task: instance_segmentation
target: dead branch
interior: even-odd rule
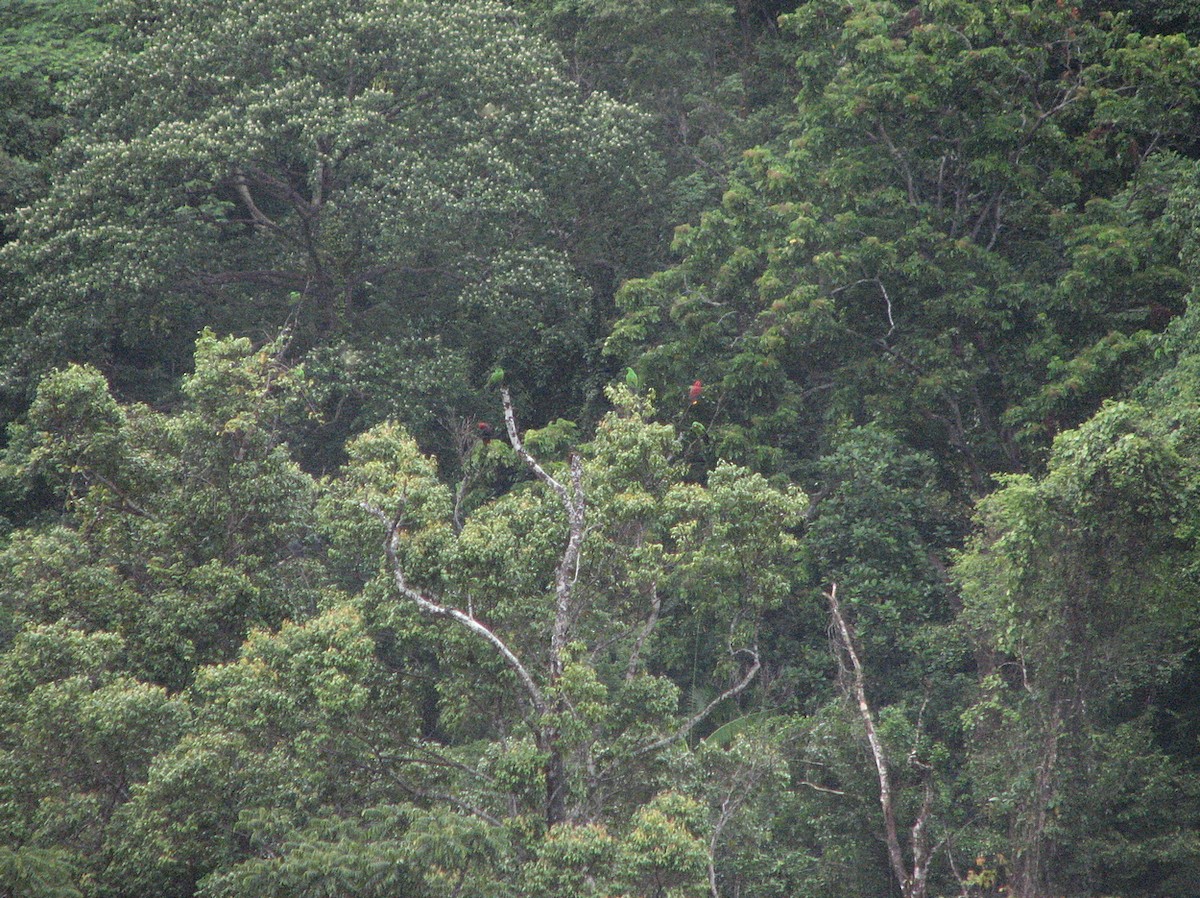
[[[890,329],[879,342],[887,349],[886,340],[896,331],[896,324],[894,319],[892,302],[885,285],[879,277],[863,278],[829,291],[830,296],[834,296],[842,292],[867,283],[875,284],[879,289],[885,304],[885,310]]]
[[[649,753],[675,743],[686,737],[697,725],[707,718],[717,706],[741,693],[751,682],[761,668],[760,657],[756,647],[735,650],[733,654],[747,654],[752,659],[750,667],[736,683],[715,698],[672,733],[653,742],[643,746],[632,753],[634,757]]]
[[[925,831],[932,804],[932,789],[926,781],[923,804],[911,829],[913,856],[912,871],[907,870],[898,835],[891,777],[883,745],[877,731],[874,716],[866,695],[863,669],[855,646],[852,631],[841,610],[837,597],[837,587],[834,583],[826,594],[836,635],[837,649],[850,663],[851,685],[877,771],[881,806],[884,818],[885,840],[893,873],[901,884],[904,898],[924,898],[927,874],[930,858]]]
[[[795,784],[807,787],[819,792],[841,796],[845,795],[844,790],[821,786],[806,780],[798,780]]]
[[[386,527],[385,551],[398,591],[412,602],[424,613],[434,617],[449,618],[492,645],[518,677],[532,706],[540,715],[548,710],[545,698],[530,673],[515,654],[498,635],[471,615],[453,607],[444,605],[408,585],[399,560],[397,549],[399,539],[400,519],[391,520],[379,509],[363,502],[362,507],[382,521]]]
[[[583,485],[583,465],[581,457],[575,452],[569,455],[570,489],[547,472],[525,448],[516,424],[511,397],[507,388],[502,387],[501,392],[506,425],[512,447],[518,456],[538,479],[548,486],[559,498],[567,514],[569,530],[568,541],[557,567],[555,578],[555,613],[551,639],[551,675],[553,679],[561,674],[564,655],[574,614],[572,602],[573,587],[578,575],[586,523],[586,506]]]

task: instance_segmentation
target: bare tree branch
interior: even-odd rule
[[[201,287],[219,286],[227,284],[254,283],[288,287],[306,287],[311,279],[303,271],[290,271],[271,269],[253,269],[251,270],[236,270],[220,272],[189,271],[193,283]]]
[[[910,833],[910,843],[912,850],[912,870],[907,893],[913,896],[923,896],[926,890],[928,871],[934,849],[930,845],[927,831],[927,827],[933,804],[934,791],[927,775],[923,784],[923,794],[921,806],[912,825]]]
[[[641,747],[632,753],[634,757],[649,753],[665,747],[683,739],[719,705],[744,691],[760,670],[761,662],[757,647],[738,649],[734,654],[748,654],[752,660],[751,666],[738,681],[711,701],[700,711],[691,717],[673,733]]]
[[[555,612],[551,638],[551,678],[557,678],[562,672],[562,665],[574,612],[572,601],[573,587],[578,574],[586,522],[586,506],[582,482],[584,465],[578,453],[571,453],[569,459],[570,489],[547,472],[525,448],[516,424],[511,397],[508,389],[502,386],[501,390],[506,426],[513,449],[534,475],[557,494],[567,514],[569,530],[568,541],[557,567],[555,578]]]
[[[823,793],[844,796],[845,792],[842,790],[821,786],[810,781],[806,780],[798,780],[795,784],[804,786]]]
[[[94,480],[114,494],[121,503],[123,507],[132,512],[136,515],[153,521],[157,518],[135,501],[111,480],[93,470],[89,470],[84,473],[85,480]]]
[[[476,817],[488,824],[495,827],[503,826],[502,821],[481,808],[463,800],[451,793],[444,793],[428,791],[408,782],[393,772],[389,772],[392,782],[404,791],[415,798],[430,801],[443,801],[466,813]]]
[[[539,714],[547,712],[547,705],[544,697],[532,676],[515,654],[499,636],[471,615],[452,607],[444,605],[414,589],[407,584],[397,553],[397,545],[399,538],[399,520],[391,520],[379,509],[365,503],[361,506],[382,521],[386,527],[385,551],[397,588],[402,595],[414,602],[421,611],[431,616],[451,619],[491,644],[502,657],[520,680],[533,707]]]
[[[304,218],[312,218],[319,210],[319,205],[303,195],[287,180],[276,176],[263,169],[256,167],[250,167],[245,170],[256,184],[264,188],[277,199],[287,202]]]
[[[754,751],[748,754],[748,762],[739,764],[733,773],[721,802],[719,814],[713,824],[707,852],[707,862],[709,887],[712,898],[721,898],[717,882],[716,862],[718,846],[726,828],[747,802],[773,768],[775,763],[770,751]]]
[[[887,349],[886,340],[896,331],[896,323],[894,319],[892,302],[885,286],[879,276],[867,278],[862,278],[854,282],[830,290],[829,295],[833,296],[863,284],[872,283],[878,287],[884,300],[887,319],[890,326],[888,331],[879,342]]]
[[[853,690],[877,771],[881,804],[884,817],[886,843],[890,862],[894,874],[900,882],[905,884],[905,894],[908,894],[907,884],[909,879],[898,837],[890,774],[882,744],[877,733],[873,714],[866,697],[863,670],[855,648],[850,629],[841,611],[837,596],[837,585],[833,584],[826,596],[838,638],[839,647],[850,662]]]
[[[877,771],[881,805],[884,817],[886,846],[892,871],[901,885],[904,898],[925,898],[928,869],[932,854],[929,849],[926,828],[932,807],[933,789],[926,778],[923,801],[910,831],[913,862],[911,871],[906,867],[898,834],[891,778],[886,756],[865,691],[865,677],[855,646],[852,631],[841,610],[837,597],[837,584],[832,584],[826,595],[837,638],[839,652],[849,660],[853,691]]]

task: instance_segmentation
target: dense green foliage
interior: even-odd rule
[[[1188,148],[1197,107],[1191,72],[1196,53],[1181,39],[1147,39],[1080,20],[1077,11],[1053,3],[1008,9],[985,3],[947,2],[901,15],[894,3],[809,3],[782,21],[801,41],[799,109],[774,142],[745,151],[745,162],[719,206],[676,232],[679,265],[624,288],[625,317],[610,340],[610,351],[635,358],[653,383],[679,382],[694,372],[717,388],[713,436],[716,455],[756,453],[760,463],[791,471],[797,459],[823,450],[827,429],[840,418],[875,420],[936,457],[974,495],[987,491],[990,471],[1023,469],[1037,445],[1081,416],[1125,380],[1146,346],[1146,334],[1180,311],[1190,283],[1178,263],[1181,235],[1170,220],[1172,186],[1191,177],[1193,163],[1170,152]]]
[[[32,195],[40,183],[39,164],[70,128],[57,90],[104,50],[107,33],[94,0],[6,0],[0,4],[0,106],[0,216],[9,216]],[[8,226],[0,222],[0,242],[11,234]]]
[[[78,128],[49,163],[52,184],[22,217],[21,239],[7,246],[6,362],[13,388],[66,358],[103,364],[133,396],[161,398],[173,373],[186,368],[188,348],[200,326],[243,332],[288,323],[298,350],[311,348],[327,372],[323,402],[367,407],[368,423],[388,414],[437,419],[458,409],[495,364],[560,413],[585,396],[606,295],[645,258],[658,230],[644,203],[659,168],[636,112],[598,95],[585,99],[555,71],[552,50],[525,32],[502,7],[477,2],[439,6],[413,2],[199,4],[182,2],[129,6],[111,53],[71,87]]]
[[[1051,898],[1191,898],[1200,879],[1200,173],[1200,8],[1197,4],[963,0],[511,0],[43,0],[0,4],[0,652],[0,898],[735,898]]]

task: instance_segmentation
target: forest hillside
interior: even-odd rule
[[[1200,881],[1200,4],[1027,0],[0,0],[0,898],[1194,898]]]

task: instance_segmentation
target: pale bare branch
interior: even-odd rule
[[[756,676],[761,667],[761,662],[757,647],[739,649],[734,654],[746,654],[752,659],[750,667],[734,685],[727,689],[711,701],[700,711],[691,717],[681,726],[672,733],[632,752],[635,757],[655,751],[682,740],[700,723],[708,717],[717,706],[743,692]]]
[[[551,636],[551,678],[557,678],[562,672],[563,660],[574,616],[573,589],[581,561],[582,546],[586,527],[586,506],[583,485],[583,461],[576,452],[569,455],[570,488],[549,474],[525,448],[517,427],[511,397],[507,388],[502,387],[501,392],[506,425],[512,447],[518,456],[538,479],[548,486],[559,498],[567,514],[569,531],[567,544],[556,568],[555,583],[555,613]]]
[[[795,784],[807,787],[819,792],[841,796],[845,795],[845,791],[819,785],[806,780],[798,780]]]
[[[876,728],[874,716],[866,695],[864,671],[855,646],[852,630],[842,613],[837,597],[837,586],[833,583],[826,595],[837,638],[839,657],[843,654],[850,663],[851,684],[868,742],[872,752],[878,776],[881,806],[884,818],[886,847],[893,873],[901,884],[904,898],[925,898],[928,870],[932,855],[927,834],[927,825],[931,814],[934,795],[926,770],[923,800],[910,831],[912,858],[911,870],[906,867],[898,833],[890,772],[882,742]]]
[[[362,507],[383,522],[387,530],[385,550],[397,589],[404,596],[409,599],[424,613],[434,617],[449,618],[489,643],[501,656],[518,677],[531,704],[538,713],[546,713],[547,705],[543,695],[532,676],[516,655],[499,636],[473,616],[453,607],[445,605],[413,588],[408,585],[398,556],[397,545],[399,538],[399,520],[390,520],[380,509],[363,502]]]
[[[885,753],[876,729],[874,717],[866,696],[863,669],[857,653],[851,631],[842,613],[837,597],[837,585],[833,584],[826,596],[837,635],[839,647],[849,661],[852,677],[852,687],[876,768],[885,827],[885,838],[890,862],[894,874],[901,883],[908,883],[910,877],[905,865],[897,831],[895,811],[893,802],[891,778]]]

